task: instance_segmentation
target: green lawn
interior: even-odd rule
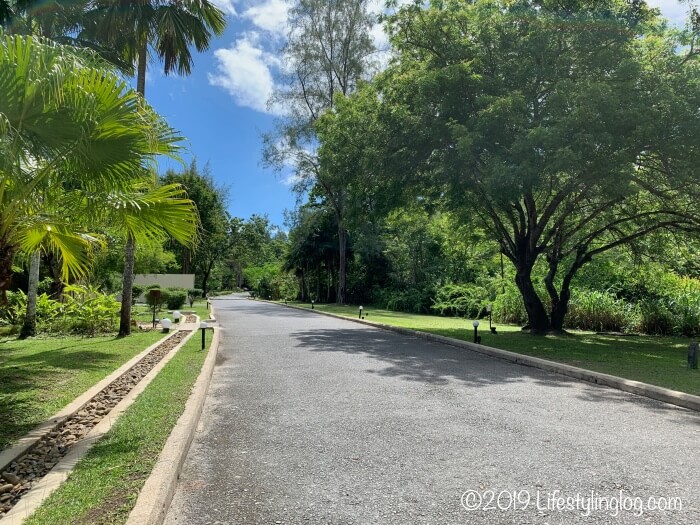
[[[607,336],[586,332],[573,332],[569,335],[534,336],[521,332],[519,327],[497,325],[498,335],[492,335],[488,329],[488,320],[481,320],[480,332],[482,344],[519,353],[556,361],[587,369],[669,388],[700,396],[700,371],[687,369],[687,350],[690,339],[681,337],[636,336]],[[469,341],[473,340],[472,320],[402,313],[366,307],[367,320],[441,335]],[[319,304],[316,309],[348,317],[358,318],[358,307]],[[308,304],[295,303],[295,305],[310,308]]]
[[[133,306],[132,313],[132,317],[142,323],[152,322],[153,314],[152,308],[146,305],[139,304]],[[209,318],[209,314],[206,305],[206,301],[200,299],[195,302],[191,308],[187,302],[180,310],[182,312],[189,312],[193,311],[203,320]],[[172,320],[172,311],[164,307],[156,313],[156,318],[161,319],[166,317]]]
[[[111,429],[78,464],[66,482],[26,521],[24,525],[72,525],[83,524],[87,525],[116,524],[124,523],[134,505],[140,490],[151,471],[172,429],[183,411],[193,385],[200,372],[206,353],[200,350],[200,339],[195,335],[170,361]],[[207,340],[212,341],[209,333]]]
[[[39,337],[21,341],[14,339],[0,339],[0,449],[6,448],[9,444],[58,411],[111,372],[161,338],[163,334],[156,332],[135,332],[131,337],[120,339],[110,336],[89,338],[79,337]]]

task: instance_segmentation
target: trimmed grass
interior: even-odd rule
[[[120,524],[125,522],[171,431],[183,411],[193,385],[198,376],[207,353],[200,350],[200,339],[195,335],[170,361],[109,431],[78,464],[65,483],[26,521],[24,525],[89,525]]]
[[[40,337],[19,341],[15,339],[0,339],[0,449],[4,449],[14,441],[54,414],[92,386],[137,354],[164,336],[158,332],[135,332],[131,337],[120,339],[110,336],[87,338],[74,336],[58,337]]]
[[[498,333],[494,336],[489,332],[487,320],[480,320],[479,333],[482,337],[482,344],[493,347],[564,363],[591,370],[660,386],[700,396],[700,370],[688,370],[687,365],[687,349],[691,339],[680,337],[640,336],[617,336],[597,335],[591,332],[574,331],[569,335],[534,336],[521,332],[519,327],[496,324]],[[467,341],[473,341],[472,320],[395,312],[365,306],[367,320],[441,335]],[[358,307],[318,304],[315,309],[353,318],[358,318]],[[294,303],[295,305],[310,308],[308,304]]]

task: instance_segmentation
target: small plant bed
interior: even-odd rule
[[[140,304],[133,307],[132,315],[132,319],[135,319],[139,327],[143,330],[147,330],[152,327],[153,311],[152,307],[147,305]],[[202,319],[206,319],[210,316],[205,300],[196,300],[192,306],[185,304],[180,310],[186,316],[182,318],[186,322],[195,322],[194,315],[198,315]],[[168,318],[172,320],[172,311],[165,308],[156,311],[156,319]]]
[[[195,336],[170,361],[108,432],[76,466],[66,482],[50,496],[36,512],[26,521],[25,525],[55,524],[70,525],[120,524],[125,522],[171,431],[183,411],[193,385],[198,376],[207,353],[200,350],[200,341]]]
[[[501,349],[563,363],[582,368],[655,385],[700,396],[700,371],[687,369],[687,349],[691,339],[682,337],[640,335],[635,337],[596,334],[592,332],[573,331],[568,335],[533,336],[522,332],[519,327],[498,325],[496,335],[490,334],[487,320],[481,320],[479,333],[482,337],[482,344]],[[460,318],[410,314],[367,307],[363,310],[367,320],[436,334],[467,341],[473,341],[473,329],[471,321]],[[358,318],[360,307],[322,304],[316,304],[315,309],[351,318]],[[308,304],[294,303],[295,305],[310,308]]]
[[[159,332],[135,333],[130,337],[118,339],[113,336],[103,336],[88,338],[75,336],[57,337],[39,337],[21,341],[13,339],[0,339],[0,450],[8,447],[11,443],[54,414],[92,386],[133,357],[163,337]]]
[[[33,484],[45,476],[67,452],[110,412],[162,359],[191,332],[185,331],[178,331],[151,351],[132,367],[102,390],[78,411],[67,419],[59,426],[39,440],[27,453],[3,469],[2,476],[8,484],[4,485],[4,493],[0,494],[0,518],[12,508],[32,488]]]

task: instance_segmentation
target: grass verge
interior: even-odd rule
[[[4,449],[14,441],[51,416],[127,361],[161,338],[163,334],[156,332],[143,332],[124,339],[116,339],[113,335],[90,338],[72,336],[60,337],[38,337],[21,341],[14,339],[0,339],[0,449]]]
[[[195,336],[174,356],[109,431],[76,466],[66,482],[26,521],[24,525],[93,525],[120,524],[125,522],[171,431],[183,411],[193,385],[198,376],[207,353],[200,350],[200,339]]]
[[[672,389],[700,396],[700,371],[687,369],[687,350],[690,339],[681,337],[641,336],[611,336],[575,331],[568,335],[533,336],[522,332],[519,327],[498,325],[496,336],[488,331],[488,320],[482,320],[479,331],[484,345],[559,362],[582,368]],[[441,335],[467,341],[473,341],[473,329],[471,320],[404,313],[366,307],[367,320]],[[351,318],[358,318],[358,307],[317,304],[316,309]],[[295,305],[310,308],[307,304],[294,303]]]

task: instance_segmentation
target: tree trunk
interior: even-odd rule
[[[338,228],[339,250],[338,286],[337,291],[336,303],[341,305],[345,304],[346,280],[346,259],[347,237],[347,233],[340,221],[339,220]]]
[[[139,50],[137,72],[137,92],[141,94],[145,99],[145,88],[146,74],[148,54],[147,45],[147,39],[143,37],[143,41],[141,45]]]
[[[551,330],[556,331],[564,331],[563,326],[566,314],[568,313],[568,305],[570,298],[570,288],[562,288],[559,294],[559,300],[552,306],[551,315]]]
[[[524,301],[524,305],[528,316],[528,325],[532,333],[537,334],[545,334],[550,328],[550,322],[546,311],[535,289],[531,279],[531,268],[521,269],[516,269],[516,276],[515,281],[518,288],[522,295]]]
[[[131,334],[131,319],[132,295],[134,275],[135,253],[135,237],[129,232],[125,246],[125,260],[123,276],[122,295],[119,330],[118,337],[124,337]],[[137,91],[141,96],[145,98],[145,89],[147,58],[147,40],[144,38],[139,50],[137,74]]]
[[[45,260],[46,264],[49,269],[52,279],[50,294],[52,299],[59,301],[61,301],[63,296],[63,291],[65,287],[62,274],[60,260],[59,256],[52,253],[47,253]]]
[[[130,335],[131,331],[131,318],[132,296],[134,273],[135,251],[135,239],[132,234],[129,234],[125,245],[125,260],[123,277],[122,294],[120,317],[120,323],[118,337],[124,337]]]
[[[37,321],[36,317],[37,313],[37,302],[40,262],[40,251],[37,250],[31,254],[30,263],[26,313],[23,325],[18,339],[25,339],[36,335]]]
[[[182,272],[184,274],[189,274],[190,272],[190,262],[191,256],[190,251],[189,249],[185,247],[183,251],[183,255]]]
[[[14,258],[16,247],[0,242],[0,306],[5,306],[7,303],[7,299],[6,292],[9,288],[13,279],[12,265]]]

